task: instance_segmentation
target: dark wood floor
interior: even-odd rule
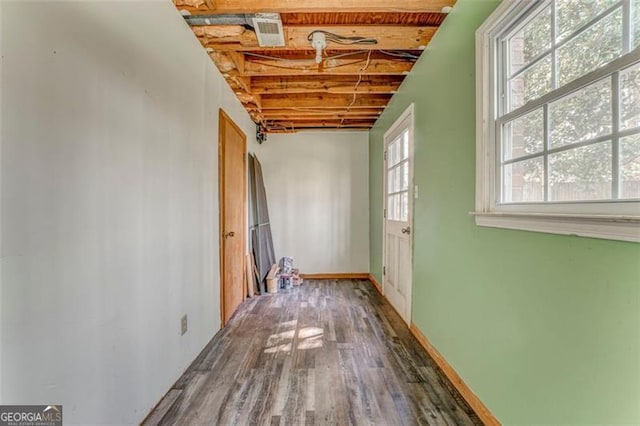
[[[243,303],[227,326],[217,334],[144,422],[145,425],[247,425],[251,424],[274,425],[357,425],[366,424],[389,425],[464,425],[481,424],[460,397],[442,377],[434,364],[410,333],[401,319],[368,281],[306,281],[304,285],[284,293],[254,297]]]

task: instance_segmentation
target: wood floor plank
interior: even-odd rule
[[[267,294],[249,299],[242,304],[224,329],[219,331],[145,421],[143,425],[370,425],[480,425],[480,421],[446,380],[395,311],[368,281],[330,280],[306,280],[302,286],[275,294]]]
[[[153,411],[150,415],[145,421],[142,426],[159,424],[173,405],[177,399],[183,391],[180,389],[170,389],[168,393],[163,397],[159,404],[155,407]]]

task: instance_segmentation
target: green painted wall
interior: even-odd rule
[[[414,217],[413,321],[503,424],[640,424],[640,244],[477,227],[468,212],[474,210],[475,160],[475,118],[474,32],[499,2],[492,0],[460,0],[370,135],[371,272],[381,280],[382,260],[382,135],[411,102],[415,102],[416,126],[415,183],[419,185],[420,199],[416,201]]]

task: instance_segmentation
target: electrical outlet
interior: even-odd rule
[[[181,335],[183,335],[187,332],[188,326],[188,321],[186,313],[181,319]]]

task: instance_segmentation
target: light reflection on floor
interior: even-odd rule
[[[298,330],[296,336],[296,328],[269,336],[267,343],[268,348],[264,350],[265,353],[289,352],[293,349],[294,340],[298,342],[297,347],[298,350],[305,350],[323,347],[323,329],[316,327],[305,327]],[[289,325],[296,325],[294,324],[286,324]]]

